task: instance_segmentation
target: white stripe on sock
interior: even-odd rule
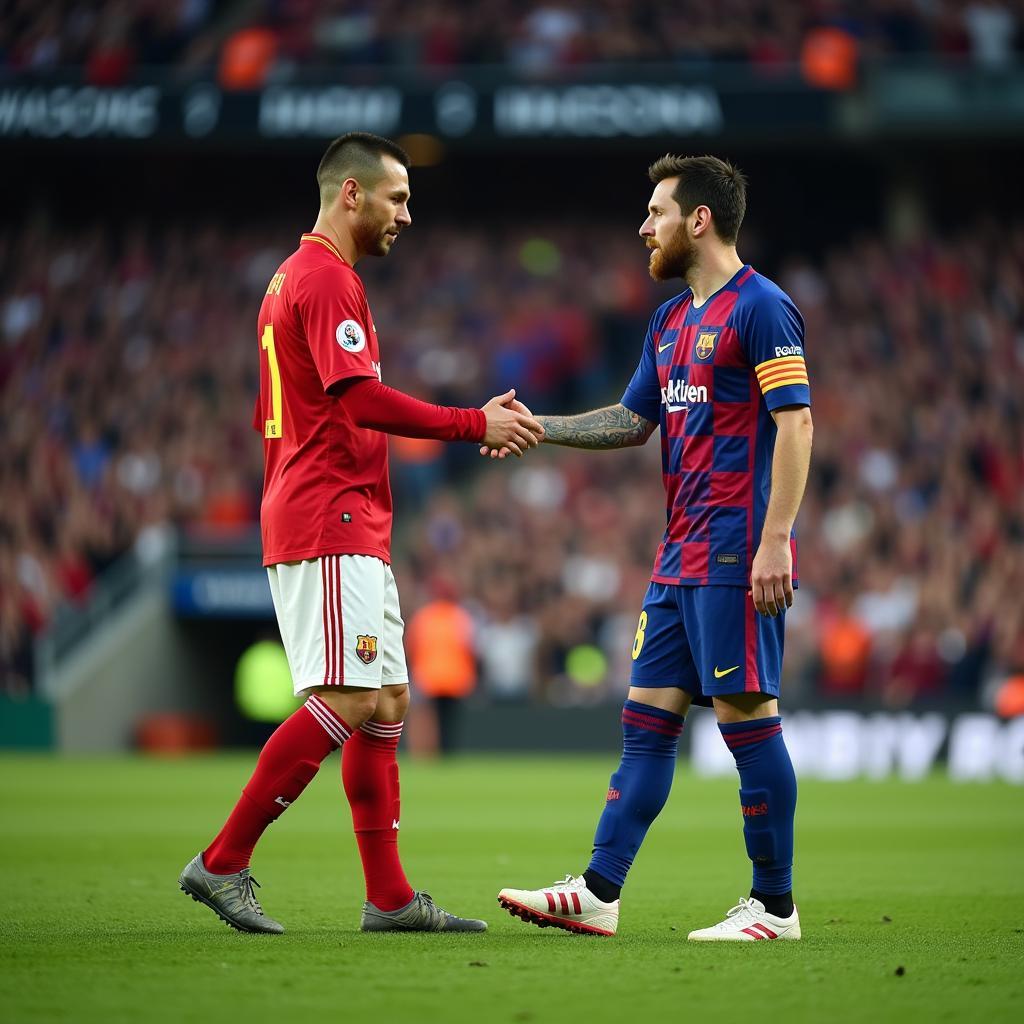
[[[321,701],[314,695],[307,700],[304,706],[317,720],[332,739],[340,746],[349,738],[349,733],[345,730],[337,716]]]
[[[404,722],[392,723],[380,723],[368,721],[361,726],[361,730],[369,734],[381,737],[391,737],[400,736],[403,728]]]

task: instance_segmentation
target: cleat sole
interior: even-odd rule
[[[506,897],[499,896],[498,901],[500,906],[512,916],[541,928],[554,927],[574,934],[595,937],[613,937],[615,933],[602,929],[546,914],[539,912]]]

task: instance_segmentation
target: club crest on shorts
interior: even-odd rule
[[[378,651],[377,644],[379,639],[375,636],[365,635],[357,635],[356,652],[361,661],[368,665],[376,659]]]
[[[705,360],[709,359],[713,353],[720,333],[717,329],[713,331],[703,331],[699,333],[695,347],[695,354],[698,359]]]

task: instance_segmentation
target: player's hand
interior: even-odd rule
[[[520,457],[531,447],[539,445],[544,433],[543,428],[524,405],[515,400],[516,390],[512,389],[504,394],[493,398],[482,407],[487,419],[487,427],[480,454],[489,454],[493,458],[503,458],[512,453]]]
[[[480,447],[480,454],[492,458],[504,458],[511,454],[511,450],[507,447],[498,448],[494,448],[485,444]],[[531,410],[523,403],[514,398],[505,403],[505,407],[529,417],[533,416]],[[543,427],[541,427],[541,433],[543,437]]]
[[[754,605],[758,613],[772,617],[792,606],[794,597],[792,581],[792,556],[789,539],[776,541],[763,538],[753,560],[751,576],[751,592]]]

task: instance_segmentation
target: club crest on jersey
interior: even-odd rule
[[[357,635],[356,654],[364,664],[370,665],[377,657],[377,637],[368,635]]]
[[[701,360],[706,360],[710,358],[714,352],[720,332],[718,329],[713,331],[701,331],[698,335],[694,350],[697,358]]]
[[[354,320],[345,320],[339,324],[336,330],[336,339],[339,345],[345,350],[353,353],[361,351],[365,347],[366,341],[364,331],[360,325]]]

